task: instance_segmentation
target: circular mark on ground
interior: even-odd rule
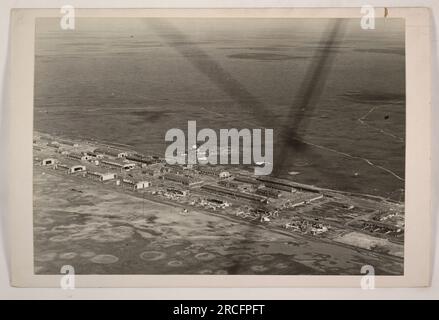
[[[220,275],[225,275],[229,273],[225,270],[217,270],[215,273],[215,274]]]
[[[54,219],[46,217],[42,218],[40,218],[36,223],[36,224],[41,225],[47,225],[52,224],[54,223]]]
[[[233,256],[232,255],[232,259],[236,261],[242,262],[246,262],[252,260],[252,256],[247,254],[238,254]]]
[[[213,260],[216,256],[214,254],[207,252],[202,252],[204,253],[199,253],[195,255],[196,260],[205,261]]]
[[[212,274],[212,270],[208,269],[203,269],[205,270],[201,270],[197,273],[200,274]]]
[[[309,166],[311,164],[310,161],[308,161],[304,159],[300,160],[298,160],[294,162],[294,166],[301,167]]]
[[[169,261],[167,264],[168,266],[173,267],[178,267],[183,265],[184,264],[180,261],[176,260],[171,260],[173,261]]]
[[[65,253],[59,254],[59,258],[62,259],[72,259],[76,257],[77,255],[77,253],[73,252],[69,252]]]
[[[167,255],[163,252],[157,251],[145,251],[140,254],[140,258],[143,260],[148,261],[154,261],[162,259]]]
[[[229,261],[223,261],[225,262],[221,262],[220,265],[222,267],[226,267],[226,268],[234,266],[236,263],[237,262]]]
[[[35,258],[35,261],[41,262],[45,262],[54,260],[57,255],[57,254],[53,252],[49,252],[47,253],[37,254]]]
[[[51,241],[54,242],[61,242],[68,241],[70,240],[70,236],[64,235],[57,235],[55,236],[54,236],[48,239]]]
[[[98,255],[90,259],[91,262],[101,264],[111,264],[116,262],[120,259],[119,258],[113,255],[105,254],[100,254],[102,255]]]
[[[134,233],[132,227],[120,226],[118,227],[101,229],[98,234],[95,235],[90,238],[98,242],[117,242],[125,240],[132,237]]]
[[[270,261],[274,259],[275,258],[271,255],[266,254],[258,256],[258,259],[262,261]]]
[[[177,252],[176,251],[176,255],[184,257],[185,256],[187,256],[191,254],[192,253],[188,250],[182,250]]]
[[[268,270],[268,268],[262,265],[254,265],[256,266],[252,266],[251,269],[252,271],[259,272],[263,272],[267,270]]]
[[[184,249],[189,250],[191,251],[194,252],[201,250],[203,247],[199,245],[195,245],[193,244],[189,246]]]
[[[84,258],[90,258],[96,255],[94,252],[90,251],[87,251],[80,254],[80,256]]]

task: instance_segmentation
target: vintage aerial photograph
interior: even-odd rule
[[[404,275],[405,113],[405,27],[403,19],[376,19],[372,28],[364,28],[360,19],[236,18],[77,18],[73,29],[63,29],[58,18],[37,18],[35,29],[33,188],[34,272],[39,275],[59,274],[63,266],[70,266],[81,275],[361,275],[363,266],[372,267],[376,275]],[[235,129],[241,135],[224,148],[205,150],[204,139],[191,140],[191,124],[196,124],[196,133],[207,132],[217,137],[219,147],[221,131]],[[183,133],[185,144],[174,153],[179,162],[172,162],[166,154],[174,141],[165,137],[176,130]],[[237,160],[209,162],[212,158]]]

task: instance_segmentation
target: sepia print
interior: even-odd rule
[[[377,18],[373,28],[363,28],[360,18],[281,18],[146,18],[76,18],[74,30],[63,30],[58,18],[37,18],[35,26],[33,193],[34,273],[40,275],[59,274],[63,265],[71,265],[78,275],[128,274],[293,275],[361,275],[365,266],[371,266],[376,275],[404,275],[406,97],[405,90],[405,20]],[[172,148],[182,134],[179,148]]]

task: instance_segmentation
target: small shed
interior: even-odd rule
[[[82,165],[76,165],[74,166],[73,166],[69,168],[69,172],[67,173],[71,174],[79,172],[83,172],[86,171],[86,167]]]
[[[140,181],[135,184],[134,189],[137,190],[147,188],[151,186],[151,182],[147,181]]]
[[[47,158],[42,160],[42,164],[43,166],[54,165],[56,163],[56,159],[52,158]]]
[[[128,171],[135,168],[136,165],[133,163],[126,163],[128,164],[124,164],[122,168],[124,169],[122,170]]]
[[[116,174],[114,173],[105,173],[101,174],[101,181],[105,181],[112,180],[116,178]]]

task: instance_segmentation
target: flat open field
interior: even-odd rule
[[[145,200],[123,193],[100,188],[96,184],[84,182],[80,184],[74,179],[53,175],[53,170],[34,166],[34,202],[35,274],[58,274],[63,265],[73,265],[76,274],[278,274],[304,275],[321,274],[360,274],[361,267],[366,264],[373,265],[377,274],[400,274],[403,268],[402,263],[393,259],[343,246],[303,238],[297,235],[288,236],[253,225],[226,219],[199,211],[191,211],[184,215],[180,208]]]

